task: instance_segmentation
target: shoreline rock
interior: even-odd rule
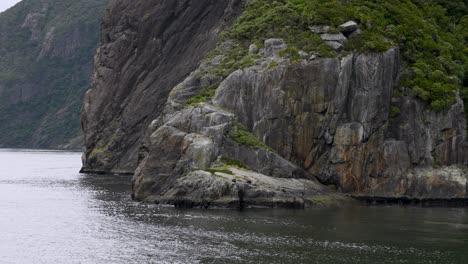
[[[204,209],[213,208],[229,208],[234,209],[257,208],[284,208],[301,209],[318,206],[340,206],[344,204],[352,203],[352,200],[340,194],[325,190],[317,190],[317,183],[311,180],[299,179],[284,179],[274,178],[247,170],[229,167],[233,174],[220,172],[211,173],[206,171],[194,171],[181,178],[161,195],[147,197],[142,200],[152,203],[173,205],[178,208],[200,208]]]
[[[236,0],[210,5],[214,18],[199,23],[208,23],[215,34],[206,39],[205,31],[172,31],[161,27],[158,36],[172,35],[172,39],[204,40],[179,53],[168,50],[174,43],[156,38],[154,43],[143,35],[132,36],[105,23],[104,32],[112,32],[110,39],[105,39],[96,60],[97,66],[93,89],[86,95],[83,118],[87,144],[84,171],[134,171],[132,191],[136,200],[171,204],[181,207],[220,207],[279,206],[298,208],[329,202],[327,197],[340,197],[339,201],[350,200],[346,195],[393,197],[422,197],[426,199],[466,198],[468,174],[463,166],[468,160],[466,149],[466,124],[463,101],[458,95],[456,103],[446,112],[429,111],[424,102],[408,93],[397,93],[402,71],[399,48],[392,48],[384,52],[361,53],[349,52],[330,58],[321,58],[312,52],[296,51],[298,56],[291,56],[286,42],[275,37],[242,50],[249,56],[243,67],[230,61],[221,70],[225,58],[230,59],[231,52],[237,54],[240,45],[229,39],[217,44],[213,57],[204,57],[212,50],[225,23],[218,24],[227,14],[230,22],[242,11]],[[354,23],[339,28],[345,33],[321,35],[322,40],[342,45],[350,34],[359,32]],[[148,44],[146,51],[136,50],[137,55],[120,56],[120,52],[140,40]],[[170,21],[176,28],[189,26],[190,20]],[[165,0],[166,8],[174,7],[174,1]],[[200,6],[190,6],[201,12],[206,11]],[[120,71],[126,76],[122,85]]]

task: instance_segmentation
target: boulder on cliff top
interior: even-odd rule
[[[347,38],[341,33],[336,33],[338,34],[325,34],[321,35],[321,39],[325,41],[334,41],[338,42],[342,44],[345,42],[346,42]]]
[[[313,32],[319,34],[321,34],[328,33],[331,27],[327,25],[313,25],[315,26],[310,26],[309,29]]]
[[[339,26],[338,25],[338,30],[343,33],[346,34],[350,34],[355,31],[359,29],[359,28],[358,24],[354,21],[349,21],[345,23]]]
[[[325,41],[325,45],[326,44],[332,48],[337,51],[341,50],[343,48],[343,44],[339,42],[335,41]]]

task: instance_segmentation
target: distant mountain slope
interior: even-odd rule
[[[79,118],[83,95],[90,85],[94,53],[98,43],[101,16],[108,0],[24,0],[12,8],[0,14],[0,147],[23,147],[44,148],[81,147],[81,136]]]

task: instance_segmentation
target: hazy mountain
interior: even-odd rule
[[[94,55],[99,39],[100,22],[107,0],[24,0],[12,8],[0,14],[0,146],[7,147],[49,148],[68,147],[81,147],[81,136],[79,118],[83,95],[90,85]]]

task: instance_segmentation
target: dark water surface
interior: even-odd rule
[[[312,209],[303,211],[285,210],[248,210],[243,212],[223,210],[212,211],[192,210],[179,210],[135,203],[129,199],[130,177],[82,175],[78,173],[81,161],[79,153],[0,150],[0,263],[126,263],[354,263],[468,263],[468,210],[459,208],[375,207],[357,207],[337,209]]]

